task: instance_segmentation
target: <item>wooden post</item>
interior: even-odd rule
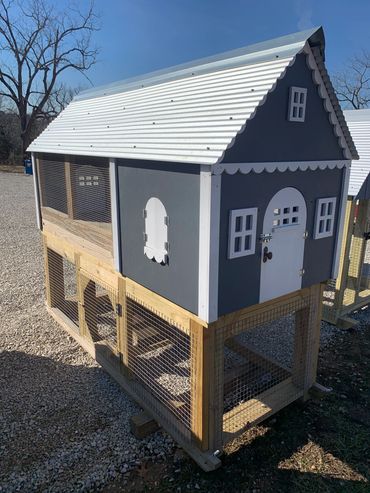
[[[129,357],[128,348],[129,350],[128,341],[127,312],[126,303],[126,282],[125,278],[120,276],[118,279],[118,302],[121,307],[120,314],[117,318],[118,326],[118,349],[121,355],[121,360],[123,373],[127,375],[129,374]]]
[[[68,216],[70,219],[74,219],[75,215],[74,210],[74,204],[73,181],[73,177],[72,166],[70,162],[66,160],[65,165],[65,180],[66,188],[67,210]]]
[[[191,341],[191,418],[192,422],[191,425],[193,441],[202,451],[209,450],[209,428],[210,420],[211,400],[210,389],[214,387],[212,383],[214,376],[214,330],[204,326],[192,320],[190,321]]]
[[[356,303],[358,294],[360,290],[361,275],[365,252],[366,244],[364,237],[364,233],[368,220],[369,201],[361,200],[358,206],[358,212],[353,231],[352,244],[349,255],[350,257],[346,285],[346,292],[343,301],[343,308],[348,307]]]
[[[340,261],[336,283],[336,290],[333,308],[334,312],[333,322],[335,323],[342,313],[344,296],[347,285],[348,274],[350,262],[350,253],[352,240],[354,220],[356,207],[356,200],[348,200],[347,203],[344,227],[344,233],[342,243]]]
[[[296,312],[296,320],[294,344],[293,379],[293,383],[304,390],[303,399],[308,399],[308,392],[316,380],[318,355],[319,351],[322,303],[322,297],[324,285],[315,285],[310,288],[310,305]]]
[[[44,264],[45,268],[46,290],[46,299],[48,307],[56,307],[61,308],[64,302],[64,282],[63,259],[60,255],[48,249],[46,237],[43,237],[44,249]]]

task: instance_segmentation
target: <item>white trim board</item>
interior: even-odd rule
[[[347,167],[344,173],[342,180],[342,186],[340,202],[340,208],[338,220],[337,234],[336,238],[334,255],[333,260],[332,271],[331,275],[332,279],[336,279],[338,275],[342,243],[342,239],[344,231],[345,216],[346,212],[346,208],[348,197],[348,191],[350,176],[350,167]]]
[[[109,162],[110,191],[111,201],[111,210],[112,232],[113,254],[114,266],[117,272],[122,272],[122,264],[121,251],[120,244],[121,246],[120,237],[120,229],[119,222],[120,218],[119,213],[118,190],[117,177],[117,165],[115,159],[110,159]]]
[[[221,175],[212,175],[212,168],[208,166],[201,166],[200,177],[199,231],[199,253],[198,276],[198,316],[203,320],[208,323],[215,321],[218,317],[218,286],[219,240],[220,205],[221,183]]]
[[[337,117],[324,82],[319,69],[315,58],[309,43],[306,42],[303,52],[306,54],[306,61],[308,66],[312,71],[312,77],[314,82],[318,87],[318,91],[320,96],[324,101],[324,109],[328,112],[330,121],[334,128],[334,132],[339,141],[339,143],[343,150],[344,154],[347,159],[352,159],[352,155],[346,139],[343,133],[341,125]]]
[[[299,161],[277,162],[240,163],[222,163],[212,166],[212,174],[219,175],[224,172],[231,175],[239,172],[243,174],[247,174],[253,171],[256,173],[261,173],[265,171],[269,173],[272,173],[276,171],[282,172],[289,171],[294,171],[301,170],[299,171],[314,170],[334,169],[336,168],[341,169],[344,167],[349,167],[351,163],[351,160],[327,160],[323,161]]]
[[[42,219],[41,214],[40,199],[40,195],[38,181],[38,171],[35,156],[34,158],[34,153],[31,153],[32,166],[33,176],[34,192],[35,200],[36,214],[36,218],[37,226],[39,230],[42,230]]]

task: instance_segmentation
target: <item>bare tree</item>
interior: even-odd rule
[[[333,80],[334,85],[338,99],[348,108],[359,109],[368,107],[370,103],[370,52],[364,51],[361,55],[355,57],[349,61],[345,70],[334,75]]]
[[[7,99],[16,110],[19,120],[23,155],[30,142],[32,129],[37,119],[55,116],[55,101],[59,100],[62,94],[66,95],[65,86],[61,83],[62,75],[69,70],[74,70],[83,74],[96,63],[97,50],[92,44],[92,33],[98,29],[96,16],[92,2],[84,13],[71,4],[62,12],[58,12],[57,3],[53,3],[49,0],[0,0],[0,96]]]

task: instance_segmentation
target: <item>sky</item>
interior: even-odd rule
[[[184,0],[95,0],[96,8],[100,15],[101,30],[94,35],[94,41],[100,50],[98,63],[89,71],[89,78],[94,86],[101,85],[218,53],[320,25],[324,27],[326,39],[326,55],[328,70],[332,73],[342,69],[349,58],[365,49],[370,49],[370,0]],[[70,72],[66,80],[71,86],[82,85],[87,88],[91,86],[78,75]],[[60,0],[60,5],[67,4],[69,0]],[[87,4],[87,0],[80,0],[80,5]]]

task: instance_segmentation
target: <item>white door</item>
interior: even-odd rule
[[[268,204],[264,217],[263,230],[263,236],[266,240],[261,242],[261,270],[260,293],[260,302],[266,301],[300,289],[302,284],[303,266],[307,211],[303,195],[296,188],[287,187],[276,193]]]

